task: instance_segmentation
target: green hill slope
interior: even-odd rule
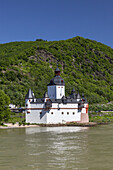
[[[25,95],[29,87],[34,91],[36,97],[42,97],[44,93],[47,89],[47,85],[52,77],[54,76],[54,70],[56,67],[57,62],[61,71],[61,75],[64,79],[66,83],[66,96],[70,93],[74,86],[75,90],[80,92],[80,95],[83,91],[89,102],[90,103],[101,103],[111,101],[113,100],[113,49],[107,46],[92,40],[81,38],[83,37],[76,37],[71,39],[59,41],[54,41],[50,42],[39,40],[32,42],[14,42],[0,45],[0,88],[11,98],[11,102],[17,105],[24,105]]]

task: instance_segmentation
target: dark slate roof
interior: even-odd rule
[[[84,103],[88,103],[87,99],[85,99]]]
[[[57,76],[56,76],[50,80],[50,84],[49,82],[48,86],[51,85],[65,85],[64,79],[62,79],[59,75]]]
[[[73,103],[77,104],[76,103],[80,104],[87,103],[87,99],[86,98],[83,102],[82,100],[78,101],[77,100],[77,99],[67,97],[63,97],[60,99],[50,99],[52,103],[60,103],[58,104],[62,103],[66,104],[68,103],[72,103],[75,104]],[[40,98],[38,99],[36,99],[34,103],[34,98],[33,101],[31,103],[33,104],[44,103],[44,100]]]
[[[75,89],[73,88],[71,93],[75,93]]]
[[[56,72],[61,70],[57,67],[55,71]]]
[[[25,98],[28,99],[34,98],[34,97],[33,93],[31,89],[29,89],[27,93]]]
[[[84,98],[84,93],[82,93],[82,98]]]
[[[44,94],[44,98],[48,98],[48,93],[46,91]]]
[[[77,95],[74,88],[73,88],[72,92],[71,90],[70,98],[76,99],[77,97]]]
[[[81,98],[79,92],[77,95],[77,99],[80,99]]]
[[[33,98],[33,101],[31,103],[33,104],[44,103],[44,100],[41,98],[39,98],[35,100],[35,103]]]

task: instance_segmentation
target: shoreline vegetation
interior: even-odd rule
[[[112,123],[113,123],[113,116],[94,116],[89,118],[89,122],[88,123],[74,122],[61,123],[57,124],[34,124],[36,123],[32,124],[23,122],[23,123],[21,122],[19,122],[13,123],[14,122],[6,123],[5,122],[0,124],[0,129],[4,129],[15,128],[23,128],[38,127],[67,127],[71,126],[75,127],[73,126],[80,127],[94,127],[100,125],[106,125]]]
[[[93,122],[83,123],[71,122],[64,124],[65,123],[61,124],[63,123],[57,124],[32,124],[26,125],[28,124],[25,125],[21,124],[23,125],[19,125],[18,121],[14,126],[12,123],[5,123],[2,125],[0,125],[0,129],[5,129],[20,128],[24,128],[39,127],[69,127],[69,126],[73,127],[71,126],[76,127],[74,126],[79,127],[95,127],[99,125],[106,125],[112,122]]]
[[[18,121],[16,124],[9,123],[5,123],[2,125],[0,125],[0,129],[4,129],[15,128],[23,128],[38,127],[64,127],[71,126],[86,127],[91,127],[99,125],[95,122],[82,123],[72,122],[67,123],[63,124],[65,123],[53,124],[27,124],[27,123],[23,125],[24,124],[20,125],[19,125]]]
[[[92,127],[100,125],[104,125],[106,124],[113,123],[113,111],[102,111],[98,112],[90,112],[89,115],[89,122],[87,123],[75,122],[71,122],[55,124],[37,124],[33,123],[35,124],[26,123],[25,120],[25,112],[24,114],[22,113],[17,114],[13,113],[12,114],[9,120],[7,121],[1,121],[0,125],[0,129],[17,128],[22,128],[39,127],[56,127],[71,126],[88,127]]]
[[[75,122],[71,122],[55,124],[37,124],[33,123],[35,124],[26,123],[25,120],[25,113],[17,113],[11,112],[10,118],[6,121],[4,120],[0,122],[0,129],[17,128],[24,128],[28,127],[26,128],[33,127],[50,127],[71,126],[88,127],[93,127],[99,125],[103,125],[108,124],[113,122],[113,111],[99,111],[93,112],[89,111],[89,122],[87,123]]]

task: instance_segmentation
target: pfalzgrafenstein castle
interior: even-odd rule
[[[48,92],[45,92],[43,98],[40,98],[36,99],[31,89],[29,89],[25,99],[26,117],[26,123],[48,124],[53,124],[71,122],[79,122],[83,123],[85,122],[89,122],[88,111],[88,103],[86,99],[85,100],[84,95],[83,93],[81,98],[80,95],[80,94],[75,92],[75,90],[73,89],[70,95],[66,97],[65,94],[65,84],[64,80],[60,77],[60,71],[58,67],[57,67],[55,71],[55,75],[54,78],[51,79],[49,84],[47,85],[48,89]]]

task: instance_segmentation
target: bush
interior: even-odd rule
[[[0,121],[7,121],[10,117],[11,112],[9,108],[10,100],[10,99],[1,89],[0,92]]]
[[[19,122],[19,126],[23,125],[22,124],[22,122]]]

